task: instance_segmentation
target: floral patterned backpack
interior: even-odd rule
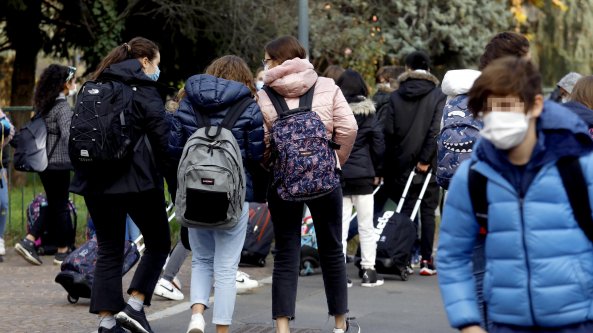
[[[273,165],[273,186],[277,188],[278,194],[285,201],[303,201],[323,196],[334,190],[340,183],[337,166],[335,149],[339,149],[339,145],[327,138],[326,129],[324,124],[317,113],[312,110],[312,103],[315,86],[311,87],[307,93],[300,97],[298,109],[289,109],[284,98],[271,88],[265,85],[264,89],[278,114],[278,118],[273,124],[271,130],[271,138]]]

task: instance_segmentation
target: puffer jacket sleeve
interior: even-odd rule
[[[247,113],[250,120],[245,129],[247,138],[246,150],[246,157],[249,161],[258,163],[262,161],[265,149],[264,136],[264,127],[263,116],[259,106],[254,102],[249,108],[246,113]]]
[[[479,226],[475,218],[470,198],[467,179],[471,160],[462,163],[452,181],[448,197],[445,204],[441,225],[437,258],[438,276],[441,293],[448,318],[452,327],[457,328],[479,323],[481,319],[478,307],[475,285],[475,280],[472,273],[472,260],[473,248],[479,232]]]
[[[358,128],[356,120],[350,108],[339,87],[335,86],[336,88],[333,100],[333,140],[341,146],[337,153],[340,165],[343,166],[346,162],[352,150],[354,142],[355,142]]]
[[[370,117],[369,122],[371,126],[369,134],[370,134],[370,150],[371,158],[375,172],[375,175],[378,176],[382,174],[383,159],[385,151],[385,144],[384,139],[383,132],[376,114]]]

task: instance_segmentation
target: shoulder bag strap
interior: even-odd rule
[[[237,121],[246,109],[253,103],[256,101],[250,96],[245,96],[245,97],[234,103],[228,111],[223,120],[221,126],[231,131]]]
[[[469,169],[468,180],[469,193],[472,206],[476,219],[481,228],[481,233],[486,233],[488,230],[488,212],[487,189],[488,178],[474,169],[472,164]]]
[[[299,102],[299,108],[307,107],[312,108],[312,103],[314,95],[315,87],[315,83],[305,94],[300,97]]]
[[[562,179],[563,184],[572,208],[574,216],[577,222],[590,241],[593,242],[593,219],[591,210],[587,185],[578,157],[574,156],[560,158],[556,163],[558,170]]]

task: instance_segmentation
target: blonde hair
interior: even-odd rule
[[[180,101],[187,95],[185,89],[181,88],[173,99],[168,100],[165,104],[165,110],[168,112],[173,113],[177,111],[178,110]]]
[[[234,55],[226,55],[214,60],[206,69],[205,73],[220,78],[240,82],[249,88],[253,95],[255,95],[256,91],[253,77],[251,71],[243,59]]]
[[[570,100],[578,102],[584,105],[589,109],[593,109],[593,75],[587,76],[578,80],[574,87],[570,96]]]

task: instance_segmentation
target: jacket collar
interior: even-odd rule
[[[404,82],[405,81],[412,79],[420,80],[424,80],[432,82],[436,86],[438,86],[440,82],[436,77],[428,72],[422,71],[423,72],[417,71],[407,71],[403,73],[397,79],[400,84]]]
[[[360,102],[352,103],[349,104],[353,114],[356,115],[362,115],[366,116],[371,115],[376,113],[376,110],[374,104],[370,99],[366,98]]]

